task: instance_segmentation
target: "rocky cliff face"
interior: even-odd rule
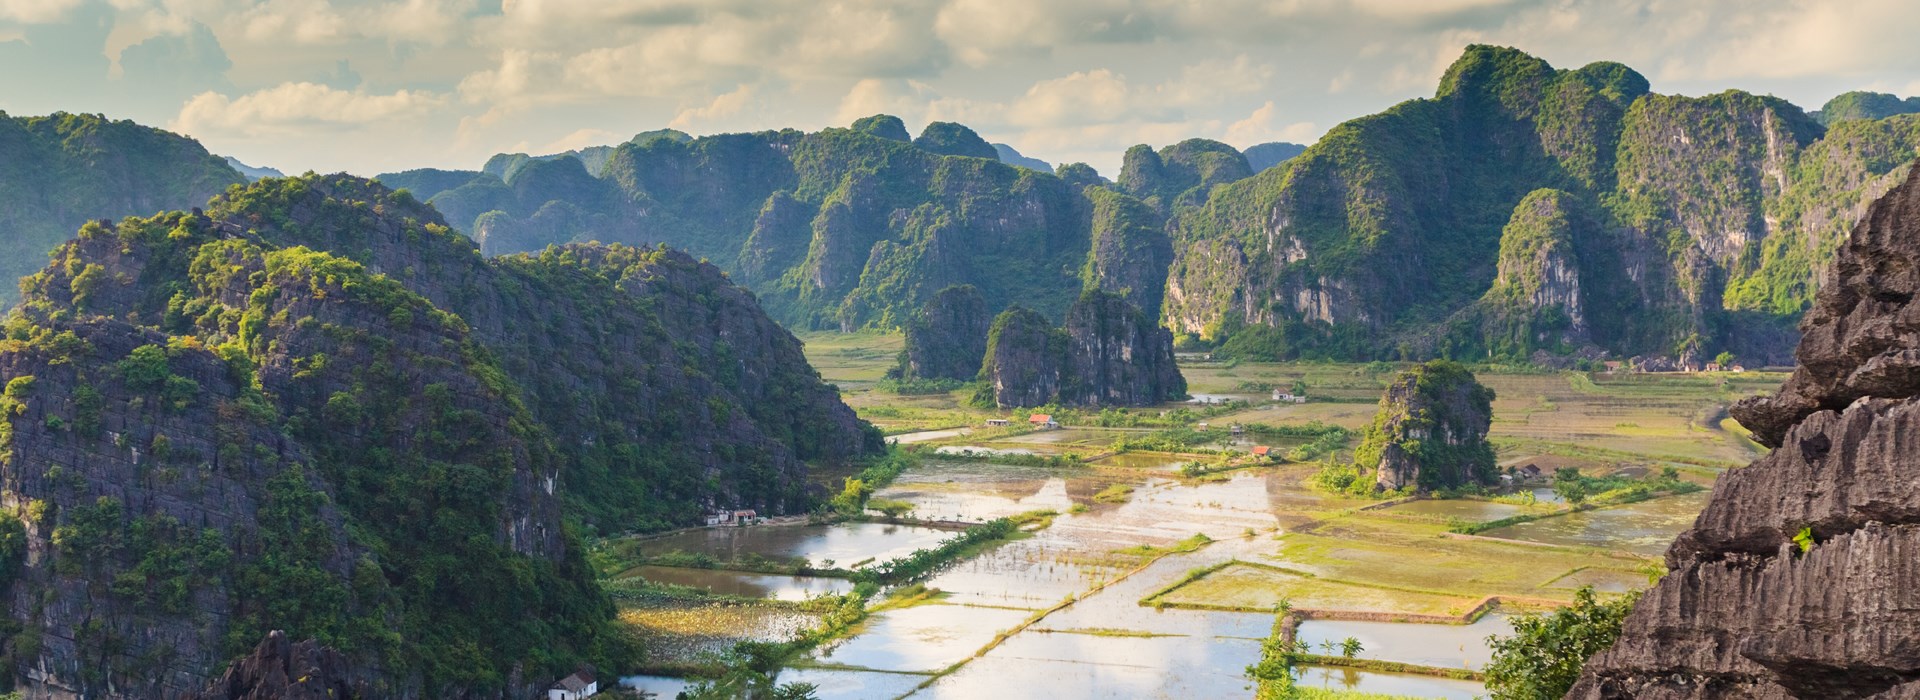
[[[191,700],[351,700],[374,697],[373,689],[349,659],[336,650],[325,647],[312,640],[293,642],[282,631],[274,630],[249,655],[235,661],[221,677],[197,694]]]
[[[1556,189],[1591,213],[1591,225],[1571,241],[1581,279],[1588,341],[1617,355],[1709,355],[1727,348],[1753,363],[1788,362],[1788,320],[1803,310],[1852,213],[1899,177],[1920,139],[1900,118],[1842,121],[1830,132],[1790,103],[1736,92],[1693,98],[1650,94],[1644,77],[1611,62],[1562,71],[1509,48],[1471,47],[1447,73],[1435,95],[1340,125],[1301,155],[1248,179],[1217,188],[1205,202],[1173,212],[1174,251],[1164,317],[1176,330],[1220,337],[1249,327],[1284,356],[1429,356],[1445,349],[1455,356],[1528,356],[1537,350],[1567,351],[1560,333],[1536,333],[1528,344],[1455,320],[1496,286],[1501,260],[1501,233],[1531,192]]]
[[[1576,198],[1560,190],[1544,189],[1533,192],[1516,207],[1512,218],[1502,232],[1500,255],[1494,283],[1476,306],[1490,352],[1506,355],[1537,347],[1574,346],[1588,343],[1592,327],[1585,310],[1587,292],[1582,286],[1583,270],[1575,241],[1598,236],[1591,215]]]
[[[899,374],[904,378],[970,380],[978,375],[986,350],[987,341],[993,319],[983,298],[973,286],[963,285],[940,290],[906,327]]]
[[[1400,374],[1380,400],[1380,407],[1354,455],[1357,465],[1373,471],[1377,488],[1389,491],[1413,486],[1422,491],[1490,483],[1495,479],[1493,451],[1486,438],[1491,423],[1493,391],[1477,382],[1473,374],[1455,362],[1433,361]]]
[[[1166,233],[1164,218],[1138,199],[1105,187],[1089,187],[1082,191],[1092,205],[1091,247],[1083,274],[1086,287],[1119,294],[1153,318],[1159,318],[1164,296],[1165,271],[1173,258],[1171,241]]]
[[[1043,316],[1023,308],[1010,308],[994,320],[981,373],[992,403],[1004,408],[1057,404],[1067,406],[1147,406],[1186,396],[1186,385],[1174,361],[1171,333],[1157,325],[1121,296],[1090,289],[1068,310],[1066,326],[1054,329]]]
[[[354,682],[376,697],[522,697],[577,662],[625,653],[608,628],[613,610],[594,585],[571,526],[614,532],[686,522],[713,504],[787,511],[805,504],[805,459],[835,460],[879,449],[879,440],[804,363],[798,343],[714,268],[668,250],[574,246],[488,260],[417,201],[356,177],[311,177],[264,181],[216,201],[206,216],[178,213],[86,226],[47,269],[24,282],[30,296],[0,342],[0,535],[18,546],[4,588],[10,614],[3,662],[29,687],[50,697],[181,697],[199,690],[272,629],[296,641],[319,639],[352,662]],[[234,667],[236,693],[260,692],[271,659]]]
[[[0,310],[11,306],[19,297],[14,281],[43,267],[47,252],[66,240],[86,221],[200,206],[231,185],[246,182],[243,176],[192,139],[125,121],[111,121],[92,115],[59,113],[44,117],[11,117],[0,112],[0,194],[0,285]]]
[[[1205,139],[1189,139],[1156,151],[1145,145],[1137,145],[1127,150],[1116,184],[1118,189],[1146,201],[1163,210],[1169,209],[1177,203],[1196,203],[1205,201],[1209,188],[1247,178],[1253,174],[1246,158],[1238,151],[1227,144]]]
[[[1052,403],[1059,395],[1069,364],[1067,340],[1045,316],[1026,308],[1015,306],[1004,311],[995,318],[991,328],[981,375],[986,384],[983,393],[990,403],[1001,407],[1040,406]]]
[[[1894,698],[1920,695],[1920,616],[1920,589],[1912,585],[1914,552],[1920,550],[1920,492],[1910,478],[1920,466],[1909,440],[1920,428],[1920,325],[1915,324],[1913,301],[1920,279],[1920,178],[1912,177],[1872,206],[1846,242],[1801,327],[1804,334],[1797,353],[1801,366],[1776,395],[1740,402],[1733,414],[1775,450],[1750,466],[1722,474],[1706,509],[1666,554],[1670,573],[1637,603],[1614,647],[1590,659],[1569,698]]]
[[[1069,309],[1064,327],[1071,372],[1061,388],[1058,403],[1071,406],[1143,406],[1186,397],[1186,384],[1177,367],[1172,350],[1172,334],[1121,295],[1091,290]]]

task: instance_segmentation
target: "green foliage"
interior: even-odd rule
[[[1480,384],[1466,367],[1456,362],[1435,360],[1405,371],[1394,380],[1373,420],[1354,452],[1354,464],[1364,475],[1379,469],[1389,445],[1402,450],[1419,466],[1417,487],[1428,490],[1455,487],[1470,483],[1490,483],[1496,478],[1493,448],[1485,439],[1486,425],[1473,422],[1490,420],[1494,391]],[[1475,436],[1455,444],[1439,438],[1442,434]],[[1391,401],[1396,396],[1404,397],[1402,402]]]
[[[1813,533],[1811,527],[1803,527],[1793,536],[1792,541],[1795,545],[1799,553],[1804,554],[1810,551],[1813,547],[1815,543],[1815,538]]]
[[[911,554],[856,571],[853,578],[856,582],[883,585],[896,585],[911,582],[929,575],[965,555],[1012,537],[1018,532],[1018,525],[1013,519],[1001,518],[971,527],[954,537],[944,540],[933,548],[917,550]]]
[[[15,166],[0,170],[0,197],[11,204],[0,215],[0,229],[9,233],[0,244],[0,278],[10,282],[0,286],[0,308],[12,307],[19,299],[14,282],[47,266],[46,254],[91,221],[151,213],[154,209],[195,207],[243,177],[192,139],[127,121],[113,121],[97,115],[57,113],[42,117],[0,116],[0,161]],[[89,269],[74,269],[65,292],[81,310],[95,301],[103,285],[112,282],[97,265]]]
[[[1523,615],[1513,618],[1514,634],[1509,637],[1489,637],[1494,659],[1485,669],[1487,689],[1495,700],[1547,700],[1563,696],[1576,680],[1581,668],[1592,655],[1611,646],[1618,637],[1624,620],[1638,598],[1638,593],[1599,602],[1590,586],[1576,592],[1573,604],[1550,613]]]
[[[1285,631],[1285,623],[1291,612],[1291,603],[1284,600],[1275,606],[1275,621],[1270,635],[1261,644],[1261,660],[1246,668],[1246,675],[1256,681],[1255,700],[1294,700],[1298,695],[1298,689],[1295,684],[1294,672],[1305,654],[1304,643],[1288,640]]]

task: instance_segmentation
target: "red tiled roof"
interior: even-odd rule
[[[1029,419],[1029,423],[1044,423],[1052,421],[1051,414],[1032,414]]]
[[[1252,448],[1252,453],[1257,456],[1267,456],[1270,452],[1270,447],[1262,445],[1263,446],[1256,446]]]

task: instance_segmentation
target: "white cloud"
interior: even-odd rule
[[[387,95],[338,90],[324,85],[303,82],[285,84],[233,98],[214,92],[201,93],[185,104],[168,128],[196,135],[211,133],[257,136],[278,135],[289,136],[362,127],[379,123],[417,119],[447,101],[444,97],[430,93],[403,90]]]
[[[79,6],[83,0],[0,0],[0,21],[8,21],[26,24],[40,24],[56,22],[65,19],[70,11]]]
[[[704,106],[681,110],[669,123],[669,127],[686,131],[701,131],[738,114],[752,102],[756,95],[755,87],[748,85],[743,85],[732,91],[718,96]]]
[[[1312,122],[1298,122],[1284,123],[1274,102],[1269,100],[1246,118],[1229,124],[1220,140],[1243,149],[1257,144],[1274,141],[1285,141],[1299,143],[1310,143],[1317,139],[1318,131]]]

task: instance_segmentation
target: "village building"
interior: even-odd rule
[[[595,695],[598,691],[597,682],[591,670],[582,669],[554,683],[549,689],[547,696],[548,700],[579,700]]]
[[[1053,419],[1050,414],[1032,414],[1029,419],[1029,425],[1046,429],[1054,429],[1060,427],[1059,423]]]
[[[1252,447],[1252,454],[1257,457],[1270,457],[1271,449],[1269,446],[1263,445],[1259,445]]]
[[[1534,464],[1527,464],[1519,469],[1517,473],[1520,476],[1521,480],[1530,482],[1539,480],[1543,474],[1541,468]]]
[[[1010,421],[1007,419],[990,419],[985,422],[986,427],[1005,427],[1010,425]]]

